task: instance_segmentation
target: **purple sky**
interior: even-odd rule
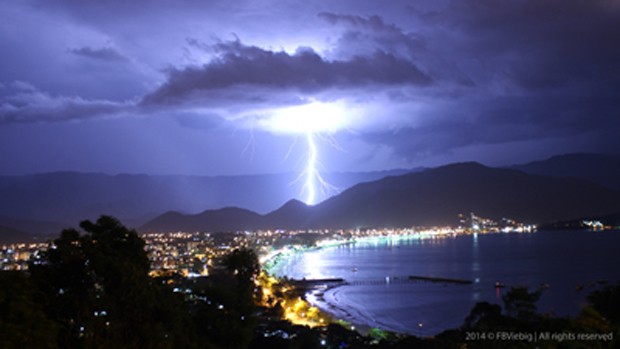
[[[292,1],[242,0],[238,1],[170,0],[98,1],[24,0],[0,2],[0,174],[18,174],[64,170],[160,174],[243,174],[303,171],[307,132],[314,132],[323,171],[360,171],[418,167],[473,160],[492,165],[520,163],[569,152],[618,152],[620,145],[620,2],[611,0],[451,1],[392,1],[346,0]]]

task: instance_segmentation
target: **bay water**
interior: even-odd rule
[[[293,255],[280,262],[272,271],[277,275],[297,279],[344,278],[349,284],[308,296],[311,302],[337,317],[352,323],[417,335],[434,335],[447,329],[459,327],[475,304],[482,301],[502,304],[502,296],[512,286],[524,286],[532,290],[542,289],[542,296],[538,303],[538,312],[566,316],[575,316],[586,302],[587,294],[606,283],[616,283],[620,278],[620,231],[540,231],[533,233],[510,233],[463,235],[429,239],[421,239],[414,236],[408,239],[374,239],[319,249]],[[410,282],[408,276],[416,276],[472,280],[471,284],[420,281]],[[495,287],[498,282],[506,286],[502,288]]]

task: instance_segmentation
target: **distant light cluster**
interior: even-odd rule
[[[402,238],[437,239],[463,234],[484,233],[531,232],[537,228],[532,225],[528,225],[509,219],[503,219],[499,222],[473,214],[459,215],[462,225],[455,227],[429,227],[354,229],[272,230],[244,231],[221,233],[191,232],[148,233],[141,235],[146,243],[146,251],[151,264],[151,276],[160,276],[179,275],[183,277],[193,277],[208,276],[211,270],[219,267],[219,260],[232,250],[239,248],[250,248],[255,250],[261,263],[267,267],[277,255],[302,249],[323,247],[360,241],[375,242],[387,241],[393,243]],[[27,270],[29,261],[39,259],[42,252],[49,248],[50,242],[43,243],[22,243],[2,245],[0,251],[0,270]],[[598,226],[595,222],[590,225],[594,228]]]

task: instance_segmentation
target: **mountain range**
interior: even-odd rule
[[[509,168],[520,170],[526,173],[559,177],[569,177],[587,180],[620,192],[620,155],[598,154],[565,154],[552,157],[546,160],[531,162],[526,164],[510,166]]]
[[[83,219],[94,219],[103,214],[115,215],[126,225],[144,230],[213,230],[222,231],[271,227],[288,228],[323,226],[371,226],[452,223],[458,213],[474,212],[491,217],[503,216],[535,222],[578,218],[584,215],[597,215],[620,212],[616,205],[620,184],[620,156],[595,154],[569,154],[531,163],[502,168],[491,168],[473,163],[455,164],[432,169],[421,168],[380,172],[326,174],[326,179],[343,190],[318,205],[310,207],[297,200],[301,185],[294,174],[207,177],[192,176],[111,175],[92,173],[63,172],[22,176],[0,176],[0,238],[22,234],[55,235],[64,227],[75,226]]]
[[[275,174],[232,176],[185,176],[181,175],[157,176],[134,174],[109,175],[98,173],[58,172],[21,176],[0,176],[0,224],[15,227],[12,222],[5,222],[5,219],[13,220],[46,221],[60,222],[61,225],[70,225],[85,219],[94,219],[104,213],[119,218],[126,224],[136,226],[155,216],[171,210],[187,213],[194,213],[229,206],[243,207],[258,212],[269,212],[282,205],[287,201],[300,195],[303,180],[297,180],[298,175],[292,173],[286,174]],[[331,173],[325,174],[325,179],[338,189],[343,190],[359,182],[376,180],[386,176],[405,173],[413,170],[392,170],[390,171]],[[45,233],[36,227],[33,231],[30,227],[24,230]],[[338,194],[336,190],[330,194]]]
[[[533,175],[511,169],[490,168],[477,163],[459,163],[397,176],[389,176],[379,180],[358,184],[315,206],[308,206],[294,199],[272,212],[262,215],[247,210],[231,207],[215,210],[208,210],[196,215],[186,215],[171,211],[159,216],[140,227],[142,231],[227,231],[234,230],[381,227],[434,226],[458,223],[458,214],[472,212],[493,219],[509,218],[528,223],[540,223],[597,214],[620,212],[620,193],[600,185],[579,179]]]

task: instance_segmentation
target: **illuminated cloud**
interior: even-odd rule
[[[431,84],[432,79],[417,68],[413,62],[401,59],[389,53],[378,51],[368,56],[355,56],[349,60],[339,61],[328,61],[311,49],[301,47],[295,54],[289,54],[283,51],[272,51],[253,46],[247,46],[238,41],[221,43],[217,47],[219,54],[207,64],[179,69],[172,69],[167,72],[168,77],[166,82],[154,92],[146,96],[144,100],[145,104],[181,104],[185,101],[200,98],[209,98],[211,92],[237,88],[245,88],[268,91],[275,94],[282,91],[295,91],[303,95],[333,89],[358,89],[368,87],[402,85],[425,86]]]
[[[620,87],[620,7],[615,0],[487,1],[400,1],[380,2],[365,0],[290,2],[266,0],[223,3],[188,0],[180,1],[89,2],[28,0],[24,2],[5,2],[0,5],[0,43],[4,58],[0,70],[0,122],[5,131],[12,127],[51,122],[55,125],[83,121],[83,128],[102,120],[120,119],[159,135],[154,125],[166,124],[165,137],[153,137],[152,142],[170,142],[176,154],[193,154],[199,143],[184,143],[202,134],[218,140],[218,150],[231,149],[225,157],[209,148],[198,154],[217,159],[202,169],[207,172],[228,166],[232,154],[244,148],[248,138],[262,140],[255,143],[261,159],[234,167],[237,172],[269,172],[280,163],[282,154],[271,150],[306,130],[331,133],[348,153],[320,151],[328,170],[418,166],[463,160],[476,160],[497,164],[542,158],[561,152],[612,152],[620,148],[616,133],[620,126],[618,94]],[[56,137],[50,132],[32,141],[33,146],[45,139]],[[0,149],[16,146],[0,139]],[[20,89],[13,81],[27,81]],[[227,132],[235,135],[227,142]],[[145,136],[136,130],[138,140]]]

